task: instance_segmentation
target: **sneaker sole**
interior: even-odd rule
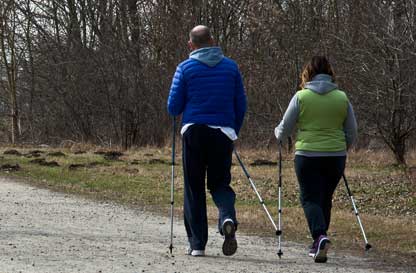
[[[226,221],[223,225],[222,229],[224,229],[222,231],[225,237],[224,243],[223,243],[222,248],[223,254],[226,256],[230,256],[236,253],[237,247],[237,241],[235,238],[235,226],[233,222],[231,221]]]
[[[331,244],[329,240],[323,240],[319,245],[318,250],[314,257],[314,261],[317,263],[326,263],[327,261],[327,253],[330,247],[330,243]]]
[[[205,252],[200,250],[194,250],[191,252],[191,256],[196,257],[201,257],[205,256]]]
[[[189,248],[188,248],[185,253],[185,255],[194,256],[194,257],[205,256],[205,251],[203,250],[193,250]]]

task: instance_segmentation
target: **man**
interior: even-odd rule
[[[171,115],[176,116],[182,114],[183,158],[184,184],[184,219],[188,240],[190,245],[187,254],[194,256],[204,256],[208,235],[205,186],[205,178],[207,174],[207,187],[219,211],[218,229],[225,238],[222,248],[224,255],[233,255],[237,249],[237,242],[235,236],[237,225],[235,209],[235,193],[230,186],[231,178],[230,172],[232,159],[233,143],[236,139],[242,125],[246,108],[246,98],[242,80],[237,64],[231,59],[224,57],[220,47],[216,47],[208,27],[200,25],[195,27],[191,30],[188,45],[191,51],[189,58],[178,65],[172,83],[168,100],[168,110]]]

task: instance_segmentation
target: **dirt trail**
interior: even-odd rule
[[[210,240],[206,251],[207,257],[191,257],[183,255],[186,244],[184,228],[181,222],[175,222],[174,258],[168,256],[169,234],[168,218],[153,215],[147,212],[134,210],[110,203],[97,202],[33,187],[0,177],[0,273],[31,272],[45,273],[72,272],[132,273],[141,272],[381,272],[380,269],[370,269],[375,265],[362,257],[353,257],[332,253],[328,264],[315,264],[305,254],[305,247],[297,244],[285,242],[283,246],[284,255],[281,261],[277,259],[275,240],[244,236],[238,236],[239,247],[238,252],[233,257],[224,257],[220,252],[222,240],[215,230],[210,229]]]

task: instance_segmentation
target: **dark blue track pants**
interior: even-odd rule
[[[183,160],[184,182],[184,220],[190,247],[195,250],[204,250],[208,239],[208,231],[206,201],[205,178],[207,175],[207,187],[219,211],[219,227],[225,219],[230,218],[236,223],[235,208],[235,194],[233,190],[230,186],[231,178],[230,172],[232,159],[233,143],[220,129],[214,129],[204,125],[194,124],[187,129],[183,136]]]
[[[330,224],[332,201],[333,194],[341,178],[345,168],[346,156],[328,157],[309,157],[297,155],[295,157],[295,169],[300,188],[300,200],[308,223],[309,229],[313,239],[317,239],[321,235],[326,235]]]

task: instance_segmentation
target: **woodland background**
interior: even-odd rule
[[[415,145],[416,113],[416,93],[414,89],[416,78],[416,0],[382,0],[378,1],[356,0],[201,0],[197,1],[183,0],[44,0],[2,0],[0,4],[0,138],[3,143],[24,144],[50,144],[57,145],[67,142],[81,142],[107,146],[118,145],[125,149],[135,146],[161,146],[169,144],[172,122],[166,111],[166,102],[175,66],[189,54],[186,44],[189,30],[199,23],[210,27],[215,39],[227,55],[237,61],[243,74],[249,107],[239,142],[247,147],[267,147],[274,142],[273,130],[298,87],[300,73],[305,62],[315,54],[327,55],[333,64],[340,87],[347,92],[356,112],[360,138],[357,147],[367,149],[371,142],[380,142],[392,151],[398,163],[406,163],[406,154]]]

